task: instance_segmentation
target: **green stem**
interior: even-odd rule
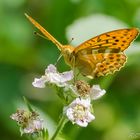
[[[66,122],[66,119],[64,115],[63,115],[58,124],[57,128],[55,132],[50,140],[55,140],[60,131],[62,130]]]

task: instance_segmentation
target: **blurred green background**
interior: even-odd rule
[[[94,36],[103,32],[119,28],[134,27],[140,28],[140,0],[79,0],[0,0],[0,140],[16,140],[27,139],[24,137],[20,137],[19,130],[15,122],[10,119],[9,116],[16,111],[17,107],[22,107],[23,105],[22,96],[26,96],[30,101],[42,114],[46,120],[46,127],[49,127],[51,135],[54,130],[53,130],[59,120],[63,105],[53,89],[46,88],[44,89],[39,89],[32,87],[32,82],[34,78],[44,74],[44,71],[48,64],[57,62],[56,60],[60,53],[56,46],[49,41],[34,35],[33,31],[37,31],[24,16],[25,11],[34,18],[63,44],[67,44],[74,36],[74,40],[71,44],[76,45]],[[135,42],[127,51],[128,61],[124,68],[119,72],[111,76],[108,76],[91,81],[93,83],[97,83],[101,85],[101,87],[107,90],[107,94],[101,99],[93,103],[96,119],[86,128],[81,128],[75,125],[73,126],[70,122],[66,124],[62,134],[63,139],[72,140],[94,140],[140,140],[140,41],[140,37],[139,36]],[[57,66],[60,71],[69,70],[70,68],[61,60]]]

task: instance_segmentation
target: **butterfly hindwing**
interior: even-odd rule
[[[92,74],[94,78],[95,77],[98,77],[108,75],[108,74],[112,74],[116,71],[118,71],[123,67],[126,62],[126,56],[122,53],[117,53],[119,54],[115,53],[105,53],[107,54],[103,54],[104,59],[100,62],[99,61],[96,65],[95,71],[94,69]]]
[[[94,78],[97,77],[103,76],[114,73],[115,71],[119,71],[121,67],[123,67],[126,61],[126,58],[125,54],[121,53],[97,53],[99,54],[82,55],[78,57],[77,56],[77,61],[76,66],[80,71],[83,75]]]

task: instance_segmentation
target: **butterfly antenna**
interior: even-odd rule
[[[31,23],[43,33],[44,36],[45,34],[45,38],[46,37],[50,40],[55,44],[56,44],[56,45],[60,51],[61,50],[63,49],[63,45],[58,41],[48,32],[37,22],[31,17],[25,13],[25,15]]]
[[[48,38],[35,31],[34,30],[34,35],[36,35],[42,38],[49,40]]]
[[[72,39],[69,41],[69,45],[74,39],[75,38],[70,38]]]

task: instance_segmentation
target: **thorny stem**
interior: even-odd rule
[[[57,128],[55,132],[50,140],[55,140],[60,131],[62,130],[66,122],[66,119],[64,115],[63,115],[58,124]]]

